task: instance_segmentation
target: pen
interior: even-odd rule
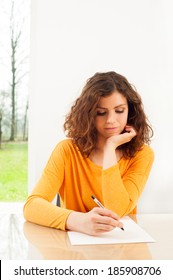
[[[102,208],[105,208],[101,202],[93,195],[91,197],[98,206]],[[124,231],[124,228],[122,228],[120,229]]]

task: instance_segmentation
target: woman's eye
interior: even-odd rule
[[[116,110],[115,112],[119,114],[124,113],[124,110]]]
[[[101,112],[97,111],[97,115],[99,116],[103,116],[107,113],[105,112]]]

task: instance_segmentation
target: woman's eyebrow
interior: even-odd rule
[[[115,109],[123,106],[127,106],[127,104],[121,104],[116,106],[112,109]],[[108,110],[106,109],[109,109],[101,106],[96,106],[98,107],[96,108]]]

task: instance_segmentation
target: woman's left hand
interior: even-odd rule
[[[111,136],[112,137],[107,138],[107,144],[111,143],[114,144],[115,148],[115,149],[119,146],[126,143],[131,141],[131,139],[137,135],[136,131],[135,130],[132,126],[126,125],[125,130],[125,132],[120,134]]]

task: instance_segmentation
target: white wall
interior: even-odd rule
[[[32,0],[31,21],[31,69],[30,92],[29,147],[29,192],[39,177],[55,144],[64,137],[62,126],[64,120],[64,116],[68,111],[72,103],[78,95],[87,78],[91,76],[98,71],[108,71],[113,70],[124,75],[135,85],[142,96],[146,111],[155,131],[155,135],[152,145],[155,152],[155,162],[148,182],[139,202],[139,212],[146,213],[173,212],[173,183],[172,166],[173,154],[172,149],[173,137],[172,120],[173,122],[172,100],[173,87],[172,83],[173,63],[173,40],[172,33],[173,19],[171,13],[171,0],[85,0]]]

